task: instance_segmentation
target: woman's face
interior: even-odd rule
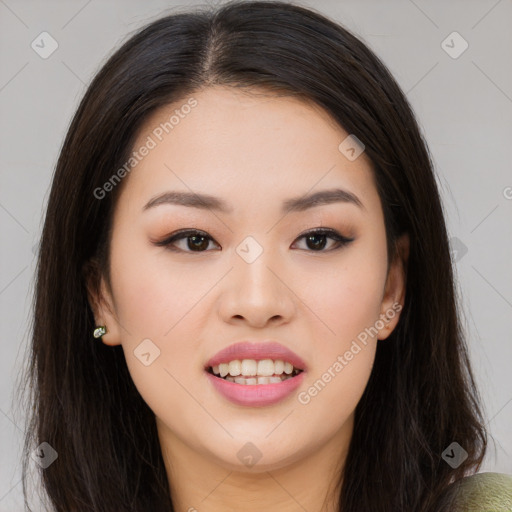
[[[114,228],[110,246],[112,295],[103,287],[105,303],[95,310],[96,320],[108,326],[102,342],[122,345],[131,376],[142,397],[156,415],[160,440],[167,452],[186,451],[194,457],[233,470],[267,470],[286,466],[329,447],[349,446],[354,410],[369,380],[378,339],[385,339],[397,324],[405,286],[400,265],[393,265],[387,275],[386,242],[383,213],[367,156],[359,145],[344,141],[348,135],[323,110],[292,98],[250,95],[239,90],[213,86],[158,111],[145,123],[134,146],[136,163],[126,176],[114,215]],[[228,382],[204,369],[218,352],[228,348],[223,361],[250,361],[228,366],[229,370],[275,374],[273,384]],[[242,341],[265,344],[259,352],[237,352],[227,347]],[[306,201],[316,193],[343,189],[351,200],[332,195],[330,200]],[[299,375],[281,382],[287,360],[303,370]],[[305,237],[309,231],[329,229],[350,240],[344,244],[323,233]],[[297,360],[269,349],[268,341],[277,342],[298,356]],[[180,230],[200,231],[170,242],[167,246],[161,243]],[[193,206],[182,199],[172,203],[170,193],[186,194]],[[216,198],[209,203],[197,199],[203,194]]]

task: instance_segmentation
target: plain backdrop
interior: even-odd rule
[[[354,32],[385,62],[410,100],[435,161],[437,177],[445,209],[455,262],[457,283],[471,358],[486,408],[487,425],[496,443],[495,451],[492,442],[482,470],[512,473],[512,163],[512,0],[449,1],[405,0],[384,1],[304,0],[299,3],[324,13]],[[0,296],[1,326],[0,391],[0,511],[23,511],[20,460],[23,425],[13,394],[18,375],[25,361],[35,265],[35,246],[39,237],[53,171],[70,119],[88,83],[115,48],[139,27],[161,15],[205,3],[156,0],[94,0],[38,1],[0,0],[0,221],[1,245]],[[45,59],[30,45],[46,31],[59,47]]]

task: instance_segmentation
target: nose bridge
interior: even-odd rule
[[[234,258],[234,276],[246,289],[246,293],[254,295],[259,295],[262,293],[269,294],[275,291],[275,275],[268,269],[279,265],[276,259],[276,251],[271,248],[266,239],[258,241],[253,235],[248,235],[236,248]]]
[[[227,287],[224,288],[221,311],[226,320],[242,317],[251,323],[262,325],[273,318],[288,319],[293,311],[293,302],[292,293],[279,277],[279,270],[281,266],[277,256],[278,252],[270,247],[265,247],[265,242],[260,243],[254,236],[247,236],[236,248],[233,257],[233,268],[230,274]]]

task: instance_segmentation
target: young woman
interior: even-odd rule
[[[61,151],[51,189],[40,248],[34,314],[32,355],[28,371],[33,409],[26,444],[25,471],[31,458],[38,460],[49,507],[56,511],[321,511],[424,512],[437,510],[451,483],[478,471],[488,442],[456,303],[448,238],[432,162],[408,101],[382,62],[349,31],[312,10],[292,4],[273,2],[232,2],[219,7],[166,16],[146,26],[117,50],[92,81],[73,119]]]

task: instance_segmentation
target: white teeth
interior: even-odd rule
[[[242,360],[235,360],[217,365],[212,367],[213,373],[231,382],[246,385],[278,383],[301,372],[290,363],[282,360],[276,360],[266,359],[257,361],[252,359],[244,359]]]
[[[239,360],[229,361],[229,374],[234,377],[237,376],[241,375],[241,361]]]
[[[284,369],[284,362],[281,360],[276,360],[274,363],[274,373],[277,375],[279,375],[283,373]]]
[[[255,360],[247,359],[243,359],[241,365],[241,374],[244,376],[252,376],[257,374],[257,363]]]
[[[264,376],[260,377],[236,377],[226,376],[225,380],[239,384],[244,385],[251,385],[272,384],[279,383],[292,377],[288,375],[283,375],[281,376],[276,376],[268,377]]]
[[[229,364],[224,363],[220,363],[219,366],[220,377],[225,377],[229,372]]]
[[[264,359],[266,360],[260,360],[258,363],[257,370],[257,374],[260,376],[270,376],[274,374],[274,363],[273,361],[269,359]]]

